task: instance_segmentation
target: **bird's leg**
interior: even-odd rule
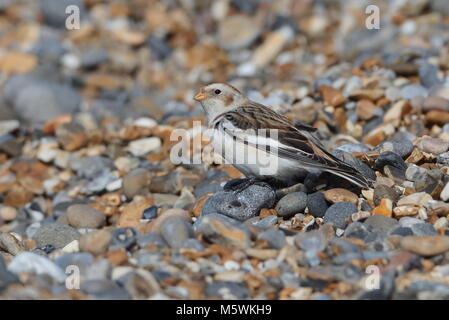
[[[258,185],[265,186],[268,184],[262,180],[255,177],[247,177],[249,178],[238,179],[234,179],[230,180],[224,185],[223,190],[226,191],[230,191],[235,193],[239,193],[246,189],[247,188],[252,185]]]

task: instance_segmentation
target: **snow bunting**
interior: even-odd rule
[[[342,161],[327,151],[315,135],[316,129],[304,123],[299,124],[263,105],[250,100],[237,89],[230,85],[222,83],[216,83],[203,87],[193,98],[201,104],[207,115],[209,125],[213,132],[212,142],[215,150],[219,154],[252,181],[269,181],[273,179],[287,185],[291,184],[303,169],[310,171],[326,171],[346,179],[362,188],[369,188],[372,182],[351,165]]]

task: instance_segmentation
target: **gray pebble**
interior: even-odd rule
[[[348,222],[346,221],[353,213],[357,212],[357,207],[353,203],[344,201],[340,202],[334,204],[328,208],[324,216],[323,220],[325,223],[330,222],[334,224],[337,228],[344,229],[347,225]]]
[[[307,195],[303,192],[295,192],[288,194],[281,199],[277,204],[275,208],[277,212],[280,217],[288,218],[294,215],[294,214],[303,212],[307,204]]]
[[[284,233],[280,230],[276,230],[270,229],[259,234],[257,238],[259,239],[263,239],[267,240],[267,243],[273,248],[279,250],[283,248],[286,244],[286,241]]]
[[[229,282],[215,282],[207,286],[205,292],[206,297],[218,297],[222,299],[229,300],[236,300],[248,299],[250,298],[250,294],[246,286],[242,284],[233,282]]]
[[[80,239],[80,235],[77,230],[67,225],[58,223],[51,223],[40,227],[33,236],[34,241],[35,239],[37,247],[42,247],[48,245],[52,245],[57,248],[62,248],[72,241]]]
[[[431,236],[440,234],[435,230],[435,229],[433,225],[428,223],[417,223],[419,224],[414,224],[410,227],[414,235],[419,236]]]
[[[192,226],[185,221],[185,220],[178,216],[170,216],[163,221],[160,228],[161,235],[171,248],[180,248],[184,246],[185,241],[193,236]]]
[[[211,213],[219,213],[241,221],[244,221],[257,215],[262,208],[270,208],[274,205],[275,197],[275,192],[270,186],[251,185],[251,186],[239,193],[221,191],[210,197],[206,202],[203,208],[202,215],[207,215]]]
[[[377,214],[369,217],[365,220],[364,224],[367,226],[372,228],[372,230],[378,232],[387,233],[394,228],[398,224],[397,220],[381,215]]]
[[[322,192],[316,192],[307,195],[307,203],[308,213],[315,217],[320,217],[320,218],[324,216],[329,206]]]

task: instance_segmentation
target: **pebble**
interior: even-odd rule
[[[38,274],[44,274],[49,276],[58,282],[62,282],[66,280],[66,275],[62,269],[49,259],[40,255],[30,252],[22,252],[15,257],[8,266],[8,270],[13,273],[17,275],[22,272]]]
[[[151,233],[147,233],[140,235],[138,235],[137,239],[137,243],[141,248],[150,245],[154,245],[160,248],[164,248],[169,246],[167,244],[165,241],[159,234],[153,233],[149,232]]]
[[[382,232],[383,233],[387,233],[393,229],[394,228],[395,228],[398,223],[395,219],[390,218],[383,215],[373,215],[365,220],[364,224],[369,227],[374,231]]]
[[[441,254],[449,250],[449,237],[443,236],[410,236],[401,238],[400,243],[400,247],[405,250],[418,254],[422,256],[432,256],[436,255]]]
[[[56,128],[56,136],[60,144],[64,150],[69,151],[74,151],[79,149],[85,146],[88,142],[88,138],[83,127],[77,124],[73,123],[63,123]]]
[[[208,240],[214,243],[232,247],[243,248],[248,247],[251,242],[249,230],[242,224],[236,220],[220,214],[214,213],[210,213],[209,215],[203,216],[198,220],[196,229]]]
[[[112,239],[110,243],[109,250],[126,249],[130,249],[136,242],[138,233],[136,229],[131,227],[125,227],[121,228],[118,228],[112,231]]]
[[[146,155],[148,153],[157,151],[161,148],[162,144],[160,138],[156,137],[149,137],[151,138],[146,138],[135,140],[129,143],[128,148],[129,152],[133,155],[137,157]]]
[[[353,213],[357,212],[357,208],[352,202],[342,201],[344,202],[339,202],[332,205],[328,208],[323,218],[324,223],[330,222],[334,224],[338,228],[343,229],[347,226],[347,222],[348,218],[350,218]]]
[[[24,120],[36,127],[42,127],[46,121],[62,114],[69,114],[75,112],[79,107],[81,99],[79,93],[70,87],[63,85],[49,82],[45,80],[27,76],[17,76],[10,79],[7,83],[5,89],[5,93],[17,90],[17,94],[14,97],[12,104],[14,111]]]
[[[142,168],[138,168],[133,170],[124,176],[122,184],[124,193],[127,198],[131,199],[140,192],[145,189],[145,188],[149,183],[149,178],[150,178],[148,170]]]
[[[307,195],[307,203],[308,213],[315,217],[320,218],[324,217],[325,214],[329,206],[328,205],[322,192],[316,192]]]
[[[76,204],[71,206],[67,210],[67,218],[69,223],[72,227],[79,228],[85,227],[88,228],[98,228],[103,226],[106,222],[106,217],[104,213],[88,205],[80,204]]]
[[[439,138],[434,138],[426,136],[425,136],[420,139],[420,140],[417,145],[417,147],[421,150],[425,152],[430,153],[437,155],[441,154],[449,150],[449,140],[447,140]]]
[[[376,168],[379,170],[385,171],[385,166],[387,166],[397,171],[402,175],[403,175],[405,179],[405,172],[407,168],[407,167],[403,159],[397,154],[396,153],[387,151],[388,152],[384,152],[379,155],[375,162]]]
[[[414,193],[404,197],[399,200],[398,199],[397,205],[400,206],[414,205],[419,206],[424,206],[428,204],[428,202],[432,200],[432,196],[424,192],[417,192],[419,193]]]
[[[411,84],[404,86],[401,90],[401,98],[406,100],[410,100],[416,97],[427,97],[428,94],[428,90],[424,87],[420,85],[416,84]]]
[[[423,111],[427,111],[438,110],[440,111],[449,112],[449,100],[441,97],[429,97],[423,100]]]
[[[218,37],[220,45],[226,50],[233,50],[245,48],[249,46],[257,39],[260,34],[260,27],[258,22],[251,18],[245,15],[237,14],[228,17],[220,23],[218,33]]]
[[[375,186],[373,196],[374,205],[378,206],[379,205],[380,205],[382,199],[389,199],[393,202],[396,202],[400,195],[395,189],[387,186],[383,184],[380,184]]]
[[[112,239],[112,233],[102,228],[101,230],[90,232],[82,236],[81,237],[79,242],[80,250],[84,252],[88,252],[96,256],[102,254],[106,252]]]
[[[303,212],[307,204],[307,195],[303,192],[294,192],[288,194],[279,200],[275,207],[276,212],[280,217],[287,218],[299,213]]]
[[[22,246],[15,236],[9,233],[4,232],[0,232],[0,249],[1,249],[15,256],[24,250]]]
[[[251,186],[239,193],[221,191],[216,193],[207,200],[203,206],[202,215],[207,215],[211,213],[219,213],[241,221],[249,219],[257,215],[262,208],[272,208],[275,200],[275,192],[270,186],[251,185]]]
[[[158,207],[155,205],[154,205],[147,208],[143,211],[142,218],[147,220],[151,220],[156,218],[157,217]]]
[[[341,188],[336,188],[332,189],[329,189],[324,192],[324,196],[327,201],[332,203],[336,203],[345,201],[346,202],[350,202],[356,205],[358,202],[358,197],[353,193],[345,189]]]
[[[265,230],[270,228],[271,227],[276,225],[278,221],[278,217],[273,215],[272,215],[270,216],[269,216],[260,220],[253,224],[256,227],[262,230]]]
[[[448,182],[443,189],[440,194],[440,199],[444,201],[448,201],[449,199],[449,182]]]
[[[363,240],[371,233],[370,229],[372,228],[367,225],[362,223],[357,221],[358,222],[353,222],[349,224],[346,228],[344,233],[344,237],[351,238],[357,238]]]
[[[447,218],[446,217],[442,217],[435,221],[433,225],[433,226],[436,230],[448,228],[449,226],[449,222]]]
[[[379,146],[373,149],[375,150],[379,150],[379,152],[383,153],[388,151],[393,152],[397,154],[404,159],[408,157],[411,153],[413,149],[413,144],[410,140],[406,139],[401,139],[399,140],[394,140],[382,142]]]
[[[417,224],[414,224],[410,227],[413,232],[414,235],[419,236],[423,236],[438,235],[438,233],[435,229],[432,224],[428,223],[421,223]]]
[[[11,221],[15,219],[17,215],[17,211],[15,208],[8,206],[0,206],[0,219],[2,219],[4,221]]]
[[[280,250],[287,244],[284,233],[282,232],[283,231],[270,229],[265,231],[261,233],[257,236],[257,239],[262,239],[267,241],[267,242],[273,249]]]
[[[38,247],[43,247],[47,245],[52,245],[56,248],[62,248],[71,242],[75,240],[79,240],[80,236],[79,232],[75,229],[67,225],[59,223],[50,223],[42,226],[38,229],[32,237],[35,240]]]
[[[2,136],[10,133],[14,131],[19,128],[20,124],[21,123],[17,120],[4,120],[0,121],[0,136]]]
[[[186,241],[193,236],[192,226],[185,221],[185,220],[178,216],[171,216],[166,219],[161,223],[160,227],[160,231],[161,235],[171,248],[182,248]]]
[[[228,281],[224,281],[222,282],[215,282],[210,284],[206,287],[205,292],[206,297],[211,298],[215,297],[216,298],[220,298],[226,300],[241,300],[250,298],[250,294],[246,286],[242,284]]]

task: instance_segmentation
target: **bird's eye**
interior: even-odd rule
[[[218,95],[219,94],[222,92],[221,90],[217,89],[213,92]]]

